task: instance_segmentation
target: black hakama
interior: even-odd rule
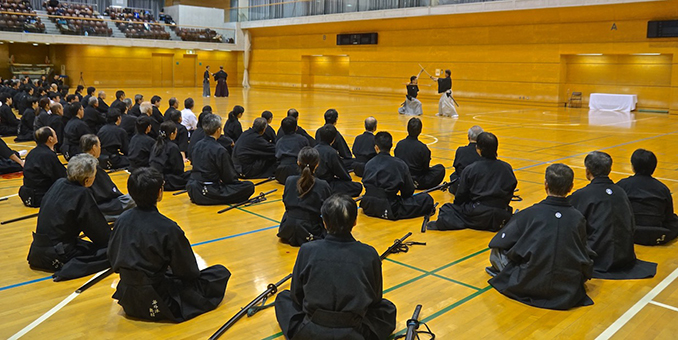
[[[128,159],[130,163],[129,170],[130,173],[136,169],[142,167],[149,167],[149,163],[150,155],[152,149],[155,143],[155,140],[149,136],[145,134],[140,134],[136,133],[130,141]]]
[[[263,136],[256,132],[252,128],[248,128],[235,143],[235,146],[233,151],[235,167],[241,173],[244,178],[252,179],[261,178],[268,178],[272,176],[276,168],[275,144],[268,141]]]
[[[334,141],[331,145],[338,153],[344,166],[349,170],[353,169],[353,164],[355,160],[347,143],[341,133],[337,129],[337,134]],[[319,130],[320,129],[316,130],[316,134],[315,138],[318,143],[320,143]]]
[[[370,160],[377,154],[375,148],[374,133],[366,131],[363,134],[356,136],[352,147],[353,155],[355,155],[355,160],[353,164],[354,172],[358,177],[362,177],[364,172],[365,164]]]
[[[67,124],[64,129],[64,135],[65,141],[62,145],[61,152],[67,160],[74,156],[78,154],[82,153],[80,146],[80,138],[84,135],[93,133],[85,122],[77,117],[73,117]]]
[[[429,148],[415,137],[409,136],[397,143],[394,153],[396,157],[401,159],[407,164],[415,184],[415,188],[419,190],[423,190],[432,188],[440,184],[443,180],[445,176],[445,167],[438,163],[430,168],[431,153]]]
[[[428,214],[433,210],[434,199],[427,193],[414,195],[414,184],[406,164],[401,159],[393,157],[387,152],[381,152],[366,164],[364,176],[362,180],[365,187],[365,194],[360,202],[360,206],[365,214],[369,216],[393,220],[412,218]]]
[[[588,244],[597,255],[594,259],[594,278],[609,279],[638,279],[655,277],[657,264],[636,259],[634,248],[634,232],[635,226],[632,208],[628,198],[623,189],[617,186],[607,177],[596,177],[587,186],[576,191],[569,197],[571,204],[585,216],[587,223]]]
[[[340,157],[337,151],[325,142],[319,142],[315,148],[319,153],[320,157],[320,161],[315,173],[316,177],[327,181],[332,189],[332,193],[342,193],[354,197],[359,196],[362,191],[362,184],[357,182],[353,182],[352,179]]]
[[[164,191],[171,191],[184,190],[187,182],[190,177],[190,171],[184,173],[184,165],[183,158],[177,145],[170,142],[164,144],[163,149],[158,156],[156,153],[155,147],[151,152],[149,160],[149,165],[163,174],[165,183],[164,184]]]
[[[15,155],[19,157],[15,151],[10,149],[4,141],[4,140],[0,139],[0,174],[4,174],[18,172],[22,171],[23,169],[21,165],[15,162],[10,159],[11,155]]]
[[[309,146],[307,139],[298,134],[285,135],[283,134],[276,143],[275,150],[275,155],[278,162],[274,175],[276,179],[279,183],[284,185],[288,177],[294,175],[299,175],[299,170],[297,162],[298,155],[301,149],[306,146]]]
[[[282,218],[278,232],[278,236],[285,242],[293,246],[299,246],[304,243],[310,241],[324,238],[326,233],[321,216],[321,208],[323,203],[332,193],[329,184],[323,180],[316,178],[315,183],[311,190],[303,197],[299,197],[299,193],[297,189],[297,183],[301,176],[295,175],[287,178],[283,195],[283,202],[285,206],[285,212]]]
[[[20,123],[17,137],[14,140],[17,142],[30,141],[34,140],[34,133],[33,129],[36,116],[35,111],[31,108],[27,108],[23,113],[20,120]]]
[[[459,178],[466,167],[474,162],[479,160],[482,158],[477,151],[475,142],[470,142],[468,145],[459,147],[457,148],[453,164],[455,170],[450,176],[450,183],[452,183],[449,190],[451,194],[455,194],[459,185]]]
[[[100,165],[106,169],[119,169],[128,167],[130,163],[127,157],[129,150],[129,144],[127,132],[114,123],[109,123],[100,128],[97,134],[101,144],[101,154],[99,158]]]
[[[120,281],[113,296],[123,308],[128,316],[154,321],[167,320],[175,322],[182,322],[214,309],[221,303],[231,274],[223,265],[215,265],[199,271],[194,253],[183,231],[177,224],[160,213],[157,208],[143,209],[138,207],[124,213],[116,222],[109,242],[108,255],[113,269],[120,274]]]
[[[243,133],[242,126],[238,119],[236,118],[233,119],[229,118],[226,122],[223,129],[223,132],[225,136],[231,138],[234,142],[238,142],[237,141],[242,134]]]
[[[38,144],[34,149],[29,152],[25,159],[23,171],[23,185],[19,190],[19,195],[25,205],[29,207],[40,207],[44,195],[55,182],[60,178],[65,178],[67,174],[66,169],[62,164],[54,151],[44,144]]]
[[[317,144],[316,140],[305,131],[301,126],[297,125],[297,129],[295,133],[301,135],[308,140],[309,144],[309,146],[313,147]],[[282,128],[279,128],[277,132],[277,136],[276,137],[278,141],[284,134]]]
[[[5,104],[0,107],[0,136],[17,136],[18,130],[20,124],[20,120],[16,118],[10,106]]]
[[[215,97],[227,97],[229,96],[229,92],[228,87],[226,80],[227,80],[227,73],[222,70],[220,70],[214,74],[214,78],[217,83],[215,90]]]

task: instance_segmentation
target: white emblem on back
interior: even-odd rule
[[[613,191],[609,188],[608,188],[605,190],[608,195],[612,195]]]
[[[555,215],[556,218],[560,219],[562,216],[563,215],[559,212],[556,212]]]

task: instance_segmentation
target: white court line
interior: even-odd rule
[[[67,297],[54,307],[41,316],[30,324],[9,338],[9,340],[15,340],[20,338],[29,332],[50,317],[61,309],[78,296],[81,294],[74,292]],[[108,270],[104,270],[99,272],[90,278],[85,284],[91,281]]]
[[[678,312],[678,308],[658,302],[654,301],[650,301],[649,303],[662,307]]]
[[[605,340],[609,339],[643,308],[649,303],[670,284],[678,277],[678,267],[668,276],[656,286],[620,317],[602,333],[595,340]]]
[[[0,199],[10,198],[13,197],[18,196],[18,192],[17,194],[10,195],[2,197],[0,197]]]

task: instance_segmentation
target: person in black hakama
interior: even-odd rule
[[[188,180],[190,176],[190,172],[184,172],[184,159],[177,145],[172,142],[177,137],[177,128],[174,122],[170,121],[161,124],[159,133],[160,135],[157,139],[151,151],[149,162],[150,166],[154,168],[163,174],[165,180],[164,191],[175,191],[185,189]]]
[[[593,301],[586,295],[585,282],[592,277],[593,261],[590,257],[596,254],[587,246],[586,221],[583,215],[570,205],[566,197],[573,187],[574,172],[568,166],[559,163],[550,165],[546,170],[545,190],[548,196],[545,200],[515,214],[503,229],[490,241],[489,246],[492,250],[490,258],[492,265],[485,270],[493,276],[488,282],[499,292],[513,299],[535,307],[559,310],[566,310],[574,307],[592,305]]]
[[[163,118],[164,116],[164,121],[167,121],[172,119],[170,117],[172,113],[176,111],[182,113],[180,112],[182,111],[178,110],[179,106],[179,102],[178,101],[175,97],[171,97],[168,101],[169,106],[167,110],[165,112]]]
[[[354,160],[350,149],[341,133],[337,130],[335,141],[330,144],[334,149],[338,151],[339,156],[347,169],[353,169],[353,164]],[[331,125],[335,126],[335,131],[338,118],[338,112],[334,109],[328,109],[324,114],[324,118],[327,125]],[[318,142],[320,140],[318,130],[316,130],[315,138]]]
[[[302,136],[295,133],[297,127],[296,120],[292,117],[285,117],[280,124],[285,134],[280,137],[276,143],[275,150],[275,155],[278,162],[274,175],[276,179],[279,183],[284,185],[288,177],[294,175],[299,175],[299,170],[297,162],[298,155],[301,149],[309,145],[307,140]]]
[[[190,244],[183,231],[176,223],[160,213],[157,208],[157,203],[163,199],[163,176],[157,170],[150,168],[139,168],[131,174],[128,181],[128,191],[139,206],[124,213],[115,223],[108,247],[108,255],[113,270],[120,273],[120,280],[112,297],[116,299],[128,316],[154,321],[167,320],[174,322],[182,322],[214,309],[221,303],[231,273],[223,265],[216,265],[200,270]]]
[[[176,138],[172,139],[172,143],[176,145],[181,153],[182,159],[187,159],[187,153],[189,145],[189,134],[187,129],[182,123],[182,115],[180,111],[174,111],[170,112],[168,121],[170,121],[174,123],[177,130]]]
[[[283,202],[285,206],[285,212],[282,218],[278,232],[278,236],[284,242],[294,246],[299,246],[306,242],[324,238],[326,234],[320,212],[323,202],[332,195],[330,185],[325,181],[315,177],[314,172],[319,162],[319,154],[317,150],[306,145],[299,153],[297,162],[298,172],[302,175],[292,175],[287,178],[283,195]]]
[[[142,115],[136,120],[136,129],[137,133],[131,138],[129,145],[129,151],[128,158],[130,165],[128,169],[130,172],[141,167],[148,167],[149,165],[150,153],[156,141],[148,135],[151,131],[152,128],[151,123],[154,119],[148,116]]]
[[[54,148],[58,141],[56,134],[50,127],[44,127],[35,132],[37,146],[29,152],[25,159],[23,173],[23,184],[20,188],[18,194],[24,204],[29,207],[40,207],[44,195],[55,182],[60,178],[66,177],[66,170],[55,153]]]
[[[164,117],[158,111],[159,117],[156,117],[155,111],[158,109],[150,102],[143,102],[140,106],[141,116],[147,116],[151,119],[149,121],[151,125],[151,130],[147,133],[150,137],[154,139],[158,137],[158,132],[160,124],[164,121]],[[156,99],[158,103],[160,101],[159,97],[155,96],[152,99]]]
[[[254,183],[247,181],[240,181],[228,151],[217,141],[222,132],[221,119],[218,115],[211,114],[204,117],[203,126],[206,137],[198,142],[192,149],[191,154],[193,167],[191,172],[191,176],[186,187],[192,202],[199,205],[206,205],[229,204],[244,202],[255,192]]]
[[[271,111],[266,110],[262,112],[261,117],[265,119],[266,119],[267,125],[266,129],[263,135],[264,138],[268,141],[274,144],[276,143],[277,139],[276,133],[275,131],[271,126],[271,125],[273,121],[273,115]]]
[[[159,128],[159,124],[160,124],[165,121],[164,115],[160,112],[159,107],[161,104],[161,97],[157,95],[153,95],[155,96],[152,96],[150,101],[151,107],[151,113],[149,114],[157,124],[155,131]],[[145,112],[141,105],[140,106],[140,110],[143,114]],[[156,137],[158,136],[153,136]]]
[[[363,134],[356,136],[352,148],[353,153],[355,156],[355,160],[353,164],[354,172],[358,177],[362,177],[364,172],[365,164],[374,157],[377,153],[375,150],[374,134],[377,128],[377,120],[373,117],[367,117],[364,122],[365,130]]]
[[[79,144],[80,139],[83,135],[93,133],[88,126],[88,125],[83,119],[84,111],[78,103],[75,103],[70,106],[72,117],[64,127],[64,136],[65,140],[60,151],[67,160],[81,152]]]
[[[223,66],[220,66],[220,70],[214,74],[214,78],[217,83],[215,90],[215,97],[227,97],[229,96],[229,92],[226,80],[227,80],[228,74],[223,70]]]
[[[239,120],[242,116],[244,112],[244,108],[239,105],[235,105],[233,110],[228,113],[228,117],[223,129],[225,136],[231,138],[236,143],[238,139],[243,133],[242,126]]]
[[[48,191],[43,199],[37,221],[37,225],[27,259],[32,268],[55,272],[53,276],[55,281],[59,281],[77,278],[92,274],[104,270],[110,266],[106,253],[110,232],[110,228],[88,188],[93,184],[97,170],[97,159],[88,154],[81,154],[70,158],[67,172],[69,176],[57,180]],[[92,242],[79,238],[82,231]]]
[[[241,173],[243,178],[268,178],[272,176],[276,168],[276,153],[275,144],[265,139],[263,135],[268,125],[263,117],[259,117],[254,120],[252,127],[245,131],[235,143],[235,146],[233,151],[234,161],[237,170]]]
[[[134,98],[134,105],[129,109],[128,114],[129,114],[135,117],[135,118],[141,116],[140,106],[143,101],[143,95],[139,94],[136,94]]]
[[[671,193],[667,186],[652,176],[657,166],[657,157],[650,151],[642,149],[636,149],[632,155],[631,160],[635,175],[621,180],[616,184],[626,192],[631,204],[635,220],[634,243],[645,245],[656,245],[668,243],[678,236],[678,217],[674,212],[673,202]]]
[[[209,66],[206,66],[206,69],[203,76],[203,97],[210,97],[210,78],[211,74],[209,70]]]
[[[365,194],[360,202],[360,206],[365,214],[369,216],[393,220],[406,219],[430,214],[433,210],[434,200],[428,193],[413,195],[415,187],[407,165],[404,161],[389,154],[392,147],[392,136],[387,132],[378,132],[375,137],[375,149],[378,154],[365,165],[365,171],[362,181],[365,188]]]
[[[451,89],[452,85],[451,75],[451,71],[449,69],[445,71],[445,78],[438,78],[431,76],[430,77],[432,80],[437,82],[438,86],[438,92],[441,96],[439,102],[438,112],[436,116],[452,117],[454,118],[459,117],[454,106],[454,102],[452,97],[452,93]]]
[[[430,167],[431,153],[427,145],[418,140],[422,130],[422,123],[420,119],[415,117],[410,119],[408,123],[408,137],[398,142],[395,151],[395,156],[401,159],[407,164],[415,184],[415,188],[419,190],[423,190],[435,187],[441,183],[445,176],[445,168],[441,163]]]
[[[93,97],[96,91],[96,88],[94,87],[88,87],[87,90],[87,94],[82,98],[80,104],[81,102],[82,107],[84,108],[88,106],[90,102],[90,98]]]
[[[328,234],[325,239],[303,244],[298,253],[292,276],[290,290],[279,291],[275,303],[276,318],[286,339],[362,339],[375,340],[388,338],[396,327],[396,307],[391,301],[383,299],[381,259],[374,248],[355,240],[351,233],[352,228],[356,225],[357,211],[356,203],[350,197],[335,195],[327,199],[322,206],[322,217]]]
[[[198,118],[198,124],[196,130],[193,131],[190,136],[190,142],[188,145],[187,157],[190,161],[191,155],[192,147],[196,145],[198,142],[206,137],[206,135],[202,126],[204,119],[207,115],[213,114],[210,106],[205,106],[202,111]],[[234,146],[233,140],[228,137],[222,135],[216,140],[225,148],[226,148],[230,155]]]
[[[594,278],[609,279],[638,279],[655,277],[657,264],[640,260],[636,258],[634,247],[634,236],[635,224],[631,204],[624,190],[613,183],[608,176],[611,171],[612,159],[607,153],[595,151],[588,154],[585,159],[586,176],[591,182],[586,186],[574,192],[569,198],[571,204],[585,216],[587,223],[588,244],[597,255],[594,259]]]
[[[36,116],[36,111],[34,111],[38,109],[38,99],[34,97],[28,97],[26,100],[27,107],[24,111],[21,117],[20,122],[18,133],[17,137],[13,140],[16,142],[30,141],[34,140],[34,124]]]
[[[114,106],[121,102],[126,98],[125,93],[124,91],[120,90],[119,90],[115,92],[116,99],[110,104],[109,109]]]
[[[13,150],[8,147],[4,140],[0,139],[0,174],[4,174],[18,172],[23,171],[24,161],[19,157],[19,153]]]
[[[296,109],[292,108],[287,111],[287,117],[291,117],[297,120],[297,127],[296,134],[302,135],[304,137],[308,140],[309,144],[309,146],[313,147],[317,144],[316,140],[305,131],[298,123],[299,118],[299,113]],[[276,139],[280,139],[284,133],[282,127],[278,129]]]
[[[362,191],[362,184],[357,182],[353,182],[351,177],[340,157],[337,151],[331,145],[338,134],[334,125],[328,124],[318,129],[317,134],[319,143],[315,147],[318,151],[320,155],[320,160],[319,165],[316,171],[316,177],[327,181],[331,188],[333,193],[342,193],[354,197],[359,196]]]
[[[50,106],[50,100],[44,97],[40,102],[46,105],[47,110],[41,107],[39,115],[35,118],[34,125],[34,131],[37,131],[40,127],[48,126],[52,128],[55,132],[59,141],[54,148],[56,152],[61,152],[61,144],[64,140],[64,131],[63,108],[61,104],[55,103]]]
[[[123,102],[111,107],[110,111],[116,108],[120,112],[121,118],[120,124],[118,126],[125,131],[127,141],[129,141],[135,133],[136,121],[138,117],[133,115],[129,114],[129,110],[126,102],[130,98],[126,98]]]
[[[94,182],[89,188],[99,209],[104,216],[107,222],[113,222],[125,211],[134,207],[135,203],[128,194],[124,194],[119,190],[106,171],[101,167],[99,162],[97,166],[97,171]],[[101,143],[98,137],[92,134],[81,136],[80,146],[84,153],[87,153],[99,159],[102,151]]]
[[[0,108],[0,136],[17,136],[18,128],[20,124],[20,120],[15,116],[12,110],[13,98],[6,93],[2,93],[0,96],[0,102],[3,104]]]
[[[102,127],[97,134],[101,143],[101,156],[99,157],[100,165],[105,169],[120,169],[130,166],[127,156],[129,152],[129,144],[127,134],[120,126],[122,118],[119,109],[115,108],[111,108],[107,114],[107,124]]]
[[[84,112],[82,120],[86,123],[90,130],[94,133],[98,132],[101,127],[106,124],[105,115],[107,111],[103,113],[98,110],[99,103],[97,99],[91,96],[90,101],[88,106],[84,108]]]
[[[101,114],[105,114],[108,110],[109,109],[109,105],[105,102],[106,97],[106,93],[103,91],[99,91],[98,94],[97,101],[98,99],[98,104],[97,109]]]
[[[477,147],[482,159],[468,166],[462,173],[458,190],[455,196],[454,203],[446,203],[439,210],[438,220],[429,222],[428,229],[433,230],[457,230],[467,228],[479,230],[498,231],[512,217],[512,209],[510,205],[517,182],[511,166],[507,163],[497,159],[498,140],[492,133],[484,132],[478,136]]]
[[[455,171],[450,176],[450,183],[452,183],[449,189],[450,193],[455,194],[459,185],[459,178],[466,167],[476,161],[481,159],[481,157],[478,153],[476,147],[476,141],[479,134],[483,132],[482,127],[475,125],[468,130],[468,135],[469,145],[458,147],[456,151],[453,164]]]

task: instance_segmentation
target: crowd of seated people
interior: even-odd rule
[[[177,27],[175,30],[176,34],[184,41],[190,41],[213,42],[220,42],[234,43],[233,39],[229,38],[225,39],[217,32],[208,28],[183,28]]]
[[[106,11],[107,14],[111,19],[116,20],[116,24],[120,30],[124,33],[127,38],[153,39],[168,40],[170,39],[170,34],[154,18],[150,12],[145,10],[127,8],[109,7]]]
[[[112,31],[105,22],[101,20],[102,16],[89,5],[82,4],[56,3],[51,3],[46,1],[42,4],[48,14],[53,16],[49,18],[54,22],[61,33],[71,35],[102,36],[112,36]]]
[[[0,30],[5,31],[23,32],[42,33],[45,31],[45,26],[37,15],[28,1],[18,0],[6,0],[1,4],[0,19]]]

